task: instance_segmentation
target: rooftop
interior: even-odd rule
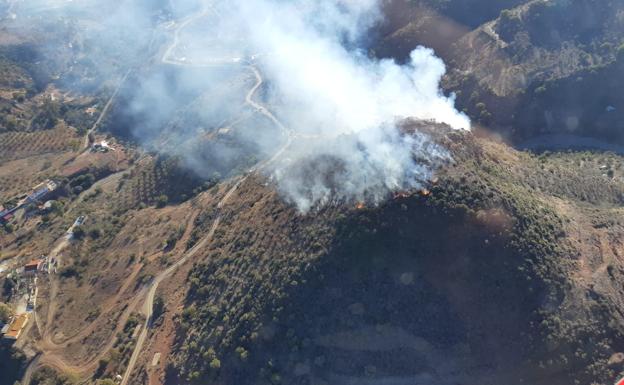
[[[25,313],[15,317],[10,325],[8,330],[4,337],[6,339],[17,340],[27,323],[29,318],[28,313]]]
[[[25,270],[37,270],[41,262],[40,260],[33,260],[25,265]]]

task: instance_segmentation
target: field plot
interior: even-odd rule
[[[34,186],[46,179],[52,178],[56,175],[58,168],[72,156],[72,152],[66,152],[60,155],[54,154],[46,154],[15,160],[5,162],[0,159],[0,202],[10,199],[16,196],[27,192]]]
[[[80,145],[79,139],[76,135],[75,130],[61,126],[57,126],[57,128],[35,132],[11,132],[0,135],[0,161],[5,161],[23,158],[30,156],[48,153],[67,151],[76,148]]]

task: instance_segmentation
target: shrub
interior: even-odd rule
[[[166,206],[167,205],[169,200],[168,196],[163,194],[164,195],[160,195],[157,199],[157,201],[156,203],[158,208],[162,208]]]
[[[155,320],[157,319],[164,313],[165,309],[165,304],[163,299],[161,296],[157,296],[154,300],[153,309],[153,319]]]
[[[221,361],[217,358],[213,358],[215,359],[212,359],[209,365],[211,369],[216,370],[220,369],[221,367]]]
[[[0,302],[0,322],[7,323],[13,314],[13,312],[12,308],[8,305]]]

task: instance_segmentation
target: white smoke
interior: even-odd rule
[[[284,2],[272,0],[241,1],[238,5],[243,25],[250,29],[251,46],[256,51],[269,53],[262,59],[262,68],[284,101],[282,116],[293,130],[321,139],[291,152],[288,162],[278,163],[273,172],[281,191],[302,210],[306,211],[316,204],[335,199],[379,201],[391,191],[419,187],[431,174],[431,167],[447,156],[444,150],[434,145],[422,134],[411,136],[402,135],[395,125],[402,119],[411,117],[445,123],[456,129],[470,129],[468,117],[454,109],[454,98],[442,95],[439,84],[446,67],[430,48],[418,47],[413,51],[409,63],[401,66],[392,60],[379,60],[370,57],[356,44],[364,37],[372,24],[380,19],[378,1],[341,1],[337,0]],[[417,163],[415,158],[427,159],[429,164]],[[306,162],[314,162],[316,169],[306,168]]]
[[[290,137],[293,146],[264,170],[276,181],[285,198],[305,211],[320,203],[335,200],[380,201],[393,191],[420,187],[430,176],[436,165],[449,157],[444,149],[434,144],[423,134],[407,135],[398,129],[397,124],[408,117],[445,123],[455,129],[470,129],[469,119],[454,108],[454,96],[444,96],[439,85],[446,67],[431,49],[416,46],[409,62],[402,65],[392,60],[375,58],[367,50],[371,28],[383,19],[380,9],[381,0],[180,0],[175,2],[159,1],[168,7],[166,13],[176,22],[154,21],[154,10],[160,7],[152,0],[125,0],[104,20],[102,32],[93,34],[89,41],[90,49],[97,45],[133,58],[132,62],[115,61],[116,68],[141,68],[135,63],[144,50],[159,41],[163,48],[153,50],[160,54],[150,76],[145,76],[128,106],[135,109],[138,115],[136,133],[146,140],[157,137],[165,127],[179,127],[179,123],[171,124],[177,100],[202,84],[208,91],[199,99],[204,103],[199,125],[166,131],[177,136],[172,143],[192,142],[209,129],[219,128],[229,113],[231,122],[245,114],[240,105],[248,89],[230,85],[234,75],[223,76],[223,66],[232,72],[249,70],[242,64],[252,61],[262,74],[266,86],[254,95],[254,99],[268,108],[290,130],[279,138],[260,124],[237,133],[247,143],[254,143],[268,159]],[[212,165],[202,163],[202,155],[188,151],[188,147],[177,146],[180,151],[200,174],[207,175]],[[59,14],[59,0],[33,0],[39,7],[50,6]],[[235,147],[213,153],[228,153],[228,162],[237,157]],[[191,74],[172,76],[171,71],[193,69]],[[100,0],[84,0],[90,9],[96,9]],[[122,40],[123,36],[140,37],[145,44],[136,44],[133,39]],[[74,15],[82,3],[70,2]],[[220,63],[222,68],[216,69],[206,65]],[[113,36],[104,30],[117,31]],[[72,17],[67,11],[63,18]]]

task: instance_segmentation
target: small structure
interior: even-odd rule
[[[73,227],[75,227],[83,225],[86,219],[86,216],[79,216],[75,221],[73,225]]]
[[[95,143],[93,144],[92,149],[93,152],[108,152],[112,150],[113,148],[109,145],[107,141],[102,140],[101,142]]]
[[[161,354],[162,353],[158,352],[154,354],[152,361],[151,366],[154,367],[158,366],[159,362],[160,362]]]
[[[24,313],[19,315],[14,318],[10,324],[6,333],[4,333],[3,338],[5,340],[12,341],[16,341],[20,336],[23,330],[26,326],[28,322],[29,318],[29,313]]]
[[[37,274],[41,267],[43,262],[40,260],[33,260],[24,266],[24,275],[27,276],[33,276]]]
[[[17,211],[17,207],[15,208],[10,209],[6,209],[2,207],[0,207],[0,223],[7,223],[13,218],[13,214]]]
[[[42,200],[49,194],[57,189],[58,185],[54,182],[50,180],[46,180],[46,181],[34,187],[32,192],[30,193],[26,199],[26,203],[35,203]]]
[[[10,214],[8,210],[0,210],[0,222],[8,222],[11,218],[12,215]]]
[[[93,116],[97,111],[96,107],[94,106],[87,108],[85,111],[88,115]]]

